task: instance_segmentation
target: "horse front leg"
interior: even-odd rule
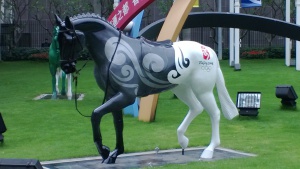
[[[123,126],[124,128],[123,121],[123,115],[122,111],[115,111],[117,112],[112,112],[113,116],[115,129],[116,135],[116,146],[114,151],[110,154],[109,158],[108,158],[103,162],[108,164],[112,163],[115,163],[117,156],[124,153],[124,149],[123,134]]]
[[[66,75],[67,79],[67,94],[68,100],[72,100],[72,75],[70,74],[68,74]]]
[[[66,94],[65,83],[66,75],[64,71],[61,70],[57,72],[59,72],[59,75],[61,75],[62,82],[61,83],[62,86],[61,95],[65,96]]]
[[[103,164],[104,160],[108,158],[110,151],[109,147],[106,146],[102,144],[102,138],[100,130],[100,124],[102,116],[109,112],[100,111],[102,112],[97,112],[94,110],[91,117],[92,128],[93,132],[93,136],[94,142],[98,151],[98,152],[102,157],[102,162]],[[99,108],[102,106],[98,107]]]
[[[133,103],[135,99],[130,97],[130,98],[122,93],[118,93],[102,105],[94,110],[91,117],[91,121],[92,125],[94,142],[100,155],[102,156],[103,160],[102,162],[109,163],[115,163],[116,158],[119,154],[123,153],[124,149],[123,142],[123,138],[122,134],[123,128],[123,123],[122,112],[121,110],[125,107]],[[109,156],[110,151],[108,147],[102,144],[102,139],[100,125],[102,117],[109,112],[113,112],[113,115],[116,128],[116,133],[117,139],[116,144],[117,142],[116,150]]]
[[[52,81],[51,80],[52,84],[52,95],[51,99],[56,99],[57,97],[57,90],[56,83],[57,85],[56,74],[56,67],[54,65],[50,64],[49,63],[49,67],[51,75]]]

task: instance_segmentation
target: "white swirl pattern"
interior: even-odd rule
[[[158,55],[153,53],[149,53],[145,55],[143,59],[143,65],[146,70],[151,71],[151,70],[155,72],[161,72],[163,70],[164,66],[164,64],[165,64],[163,59]]]
[[[170,82],[159,79],[150,74],[151,72],[158,73],[164,70],[166,64],[163,58],[158,55],[153,53],[149,53],[145,55],[142,61],[142,65],[139,64],[139,60],[131,46],[125,41],[121,39],[119,43],[118,48],[116,52],[116,57],[112,63],[116,65],[121,66],[120,72],[113,73],[115,72],[111,71],[113,79],[117,84],[131,88],[138,88],[138,84],[130,84],[133,79],[138,76],[141,81],[146,85],[153,88],[166,88],[172,85]],[[113,37],[108,39],[105,46],[105,54],[108,60],[111,60],[115,49],[111,49],[116,47],[118,41],[118,37]],[[127,63],[126,59],[130,59],[131,63]],[[125,77],[120,77],[119,73]]]

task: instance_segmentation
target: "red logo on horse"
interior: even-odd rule
[[[203,59],[206,60],[210,60],[210,55],[207,49],[206,48],[206,47],[201,45],[201,49],[203,54]]]

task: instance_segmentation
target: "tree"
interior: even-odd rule
[[[49,20],[53,28],[55,24],[54,15],[55,14],[56,14],[60,16],[72,16],[78,13],[88,12],[92,12],[92,6],[89,1],[84,2],[83,4],[81,0],[74,0],[70,1],[64,0],[47,0],[45,1],[41,0],[37,0],[32,5],[33,10],[32,15],[31,17],[39,23],[51,36],[52,32],[52,31],[48,29],[48,28],[43,21],[44,20]]]
[[[161,10],[161,14],[165,16],[166,16],[170,9],[173,4],[173,0],[162,0],[155,2],[157,3],[157,7]]]
[[[4,10],[0,12],[0,18],[2,22],[2,23],[10,25],[7,28],[7,34],[10,35],[9,38],[6,38],[4,43],[11,49],[16,47],[28,22],[28,20],[24,20],[23,18],[27,16],[28,16],[28,10],[30,10],[30,2],[34,2],[36,0],[2,0],[1,3],[3,3]]]
[[[54,14],[56,14],[62,18],[66,16],[73,16],[77,14],[90,12],[91,13],[97,13],[106,18],[112,12],[113,8],[113,2],[110,0],[71,0],[73,1],[67,0],[37,0],[32,5],[33,10],[32,14],[32,18],[38,21],[41,26],[51,35],[52,31],[48,29],[48,27],[42,22],[45,18],[46,19],[51,21],[52,27],[55,25]]]
[[[205,3],[201,4],[200,7],[201,11],[216,11],[217,9],[217,0],[212,0],[214,1],[205,1]],[[215,27],[210,27],[210,34],[209,38],[212,40],[214,45],[218,45],[217,34],[217,28]]]
[[[251,14],[253,15],[266,16],[272,18],[283,20],[285,20],[285,9],[286,9],[285,5],[286,1],[284,0],[262,0],[262,5],[261,7],[249,8],[244,8],[240,11],[243,13]],[[276,35],[269,34],[265,34],[264,38],[265,37],[268,43],[269,48],[270,47],[272,46],[272,42]],[[293,10],[291,10],[291,18],[292,22],[295,22],[295,0],[291,0],[291,5]],[[241,39],[247,35],[245,34],[244,33],[241,37]]]

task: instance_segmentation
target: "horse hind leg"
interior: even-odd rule
[[[220,119],[220,111],[216,103],[215,98],[213,94],[213,92],[207,92],[197,97],[204,107],[204,108],[208,113],[210,117],[212,130],[211,141],[209,145],[203,152],[201,155],[201,158],[204,158],[209,159],[213,157],[214,149],[220,145],[219,123]]]
[[[51,64],[49,64],[50,74],[51,72],[52,84],[52,95],[51,99],[56,99],[57,97],[57,87],[58,89],[57,85],[56,70],[55,66]]]
[[[186,116],[183,121],[180,125],[177,130],[178,141],[183,150],[188,147],[189,140],[184,134],[189,126],[193,119],[203,111],[203,107],[202,106],[195,96],[191,89],[189,87],[181,85],[182,86],[177,86],[176,88],[172,89],[173,93],[183,102],[189,107],[189,110]]]

